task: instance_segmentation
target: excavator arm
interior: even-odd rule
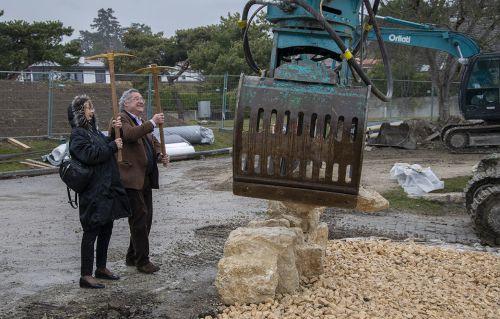
[[[389,43],[438,50],[449,54],[457,58],[462,65],[467,63],[467,59],[480,53],[480,49],[476,42],[467,35],[449,30],[436,28],[434,25],[416,23],[404,20],[388,17],[377,16],[377,18],[390,23],[397,24],[411,28],[383,27],[380,28],[380,33],[383,41]],[[367,41],[377,41],[375,32],[371,31],[366,34]],[[361,39],[360,35],[357,39]]]
[[[418,30],[395,28],[380,28],[382,38],[384,42],[416,47],[433,49],[445,52],[459,59],[462,64],[467,61],[460,59],[467,59],[479,53],[481,48],[469,37],[461,33],[445,30]],[[374,32],[370,32],[368,35],[368,40],[372,41],[376,40]]]

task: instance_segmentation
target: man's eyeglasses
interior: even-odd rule
[[[129,99],[131,101],[140,102],[144,103],[144,99],[141,97],[136,97],[138,96],[134,97],[133,97]]]

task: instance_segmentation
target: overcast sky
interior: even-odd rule
[[[71,26],[75,30],[72,38],[78,38],[80,29],[91,31],[90,25],[97,16],[97,11],[102,8],[110,8],[114,9],[114,15],[123,27],[128,27],[132,23],[142,23],[150,26],[153,32],[163,32],[167,36],[173,36],[176,29],[184,29],[199,26],[214,24],[220,21],[220,16],[226,16],[228,12],[241,12],[247,0],[134,0],[0,0],[0,10],[4,9],[4,15],[0,17],[0,21],[6,21],[19,19],[30,22],[35,21],[60,20],[66,26]]]

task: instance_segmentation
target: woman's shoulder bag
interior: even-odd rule
[[[67,190],[69,202],[72,207],[76,209],[78,206],[77,198],[77,194],[83,192],[87,187],[92,177],[92,169],[83,164],[75,158],[67,157],[63,161],[59,167],[59,174],[61,179],[67,186]],[[74,199],[71,198],[71,194],[70,190],[73,190],[75,193]]]

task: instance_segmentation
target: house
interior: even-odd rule
[[[68,80],[77,81],[85,84],[94,83],[110,83],[110,78],[109,73],[104,62],[97,60],[88,60],[81,56],[78,63],[69,67],[63,67],[57,63],[48,61],[38,63],[31,65],[21,74],[20,81],[41,81],[49,79],[48,78],[51,71],[53,75],[53,79],[62,80]]]
[[[188,69],[182,73],[176,81],[177,82],[201,82],[205,80],[205,78],[203,74],[199,72],[194,71],[190,69]],[[164,74],[160,76],[160,81],[163,82],[168,82],[168,76],[171,75],[175,75],[179,69],[181,68],[177,66],[173,68],[178,70],[173,70],[168,74]]]

